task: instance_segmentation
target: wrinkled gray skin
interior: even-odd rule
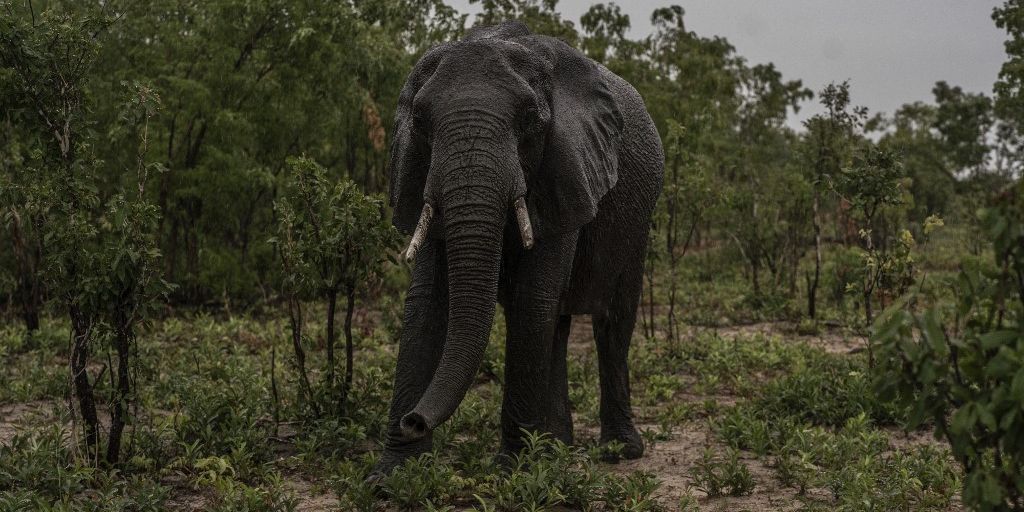
[[[521,429],[546,432],[571,444],[573,431],[568,394],[566,348],[572,314],[592,314],[599,359],[601,442],[624,442],[623,457],[641,457],[644,445],[632,422],[627,356],[641,290],[643,261],[651,215],[663,182],[663,154],[660,139],[639,94],[628,83],[559,40],[530,33],[524,24],[514,22],[470,31],[464,40],[435,47],[418,61],[400,95],[390,162],[391,197],[395,225],[406,234],[413,232],[425,200],[436,210],[425,242],[417,253],[406,303],[385,452],[370,478],[379,478],[407,458],[431,450],[431,431],[453,414],[473,382],[485,350],[497,302],[504,308],[507,334],[501,453],[512,454],[522,447]],[[537,241],[532,249],[524,249],[511,204],[524,194]]]

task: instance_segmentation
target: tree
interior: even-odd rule
[[[678,342],[678,329],[676,321],[676,306],[678,286],[678,264],[686,255],[694,239],[697,227],[704,219],[706,214],[715,207],[720,198],[700,156],[687,153],[686,132],[677,122],[670,121],[666,143],[667,177],[662,196],[664,207],[660,209],[663,213],[661,221],[665,226],[665,252],[670,271],[667,322],[669,341]]]
[[[958,183],[946,157],[947,152],[935,129],[937,121],[937,107],[920,101],[901,106],[890,118],[878,115],[871,119],[866,127],[867,131],[880,132],[879,145],[891,151],[899,153],[909,182],[907,190],[912,202],[907,204],[909,220],[920,225],[930,216],[937,214],[947,217],[955,212]]]
[[[822,236],[823,217],[821,188],[828,176],[837,175],[844,166],[848,165],[857,136],[858,130],[862,127],[868,111],[862,107],[850,107],[850,94],[848,81],[840,84],[831,83],[819,93],[821,104],[825,107],[826,113],[817,115],[804,122],[807,131],[805,137],[806,158],[810,161],[812,192],[812,216],[814,235],[815,264],[813,274],[809,274],[805,277],[807,284],[807,304],[808,316],[814,320],[817,316],[817,291],[819,286],[823,255]]]
[[[1010,147],[1003,149],[1008,153],[1020,156],[1020,134],[1024,132],[1024,3],[1020,0],[1006,0],[1002,6],[993,9],[992,17],[997,27],[1006,31],[1009,38],[1003,43],[1007,59],[1001,67],[998,79],[994,85],[994,111],[999,120],[1001,141]],[[1020,158],[1011,166],[1007,174],[1013,175],[1020,167]]]
[[[20,123],[23,113],[10,109],[5,112],[5,118],[0,124],[0,167],[0,204],[5,205],[0,212],[0,229],[4,230],[10,243],[9,265],[4,257],[4,269],[10,268],[10,275],[6,276],[12,282],[11,291],[12,297],[18,304],[22,319],[28,332],[36,331],[39,327],[44,298],[43,281],[40,273],[42,262],[42,240],[38,224],[41,215],[40,204],[32,199],[38,196],[34,188],[38,183],[35,175],[25,162],[32,157],[27,154],[31,146],[19,140],[20,133],[15,127],[16,120]],[[0,93],[9,98],[9,93]]]
[[[789,229],[782,219],[792,220],[798,218],[786,211],[789,206],[800,206],[800,202],[787,201],[806,188],[796,183],[785,193],[779,193],[775,187],[784,183],[791,183],[793,179],[785,174],[793,168],[786,165],[793,151],[794,139],[783,125],[789,110],[799,111],[799,102],[812,96],[799,80],[784,81],[780,72],[771,63],[744,69],[741,75],[743,96],[737,116],[738,158],[736,165],[726,177],[730,184],[733,197],[729,221],[731,234],[738,243],[748,262],[754,296],[760,296],[760,272],[763,265],[767,265],[777,285],[783,268],[780,264],[790,244],[800,244],[799,240],[790,240],[787,236],[800,232]]]
[[[112,467],[120,462],[122,433],[129,419],[132,401],[132,357],[137,325],[146,318],[148,309],[168,287],[157,275],[156,262],[159,257],[154,236],[158,212],[146,199],[146,178],[160,167],[147,164],[150,122],[160,103],[151,89],[139,84],[130,85],[115,122],[100,125],[118,142],[135,139],[134,158],[127,169],[108,164],[97,156],[95,148],[105,141],[94,128],[100,121],[92,115],[89,81],[100,43],[98,39],[115,21],[103,12],[66,12],[51,10],[40,13],[16,13],[9,4],[4,7],[10,16],[0,23],[0,62],[14,73],[7,104],[27,112],[22,127],[31,147],[26,165],[34,177],[20,193],[39,239],[46,241],[37,245],[47,288],[70,320],[72,333],[70,373],[80,418],[84,424],[86,460],[100,464],[101,438],[94,385],[87,368],[91,354],[102,347],[99,341],[110,340],[117,356],[117,369],[110,368],[112,384],[107,402],[110,418],[105,455],[102,460]],[[119,192],[104,198],[100,193],[103,175],[117,175],[130,185],[131,193]]]
[[[934,125],[951,168],[955,172],[965,171],[976,174],[984,169],[992,149],[988,140],[993,124],[991,99],[984,95],[965,93],[960,86],[950,86],[944,81],[936,82],[933,92],[937,106]]]
[[[622,13],[618,5],[613,2],[608,4],[600,3],[594,4],[581,16],[580,23],[583,30],[583,37],[581,41],[581,48],[589,57],[599,62],[606,62],[619,53],[618,49],[627,43],[626,33],[630,27],[630,19],[628,15]]]
[[[306,154],[324,164],[332,178],[346,176],[370,193],[383,191],[388,130],[385,125],[392,116],[399,92],[418,51],[461,32],[464,19],[441,2],[420,0],[340,2],[324,0],[305,2],[221,0],[206,2],[153,1],[123,4],[121,21],[110,29],[112,36],[101,49],[95,73],[121,80],[154,84],[165,100],[165,112],[151,128],[151,147],[167,170],[154,181],[152,194],[161,212],[160,238],[167,278],[182,284],[172,298],[179,303],[206,304],[227,296],[244,303],[271,299],[280,268],[265,235],[276,223],[272,206],[288,155]],[[120,147],[97,148],[104,160],[115,161],[126,158]],[[96,115],[111,118],[116,115],[104,102]],[[97,93],[113,95],[97,86]]]
[[[895,153],[870,145],[856,156],[852,166],[841,170],[838,174],[831,176],[831,184],[834,191],[851,205],[854,211],[859,214],[862,224],[859,232],[863,243],[864,272],[858,287],[861,292],[864,303],[866,324],[870,325],[873,320],[872,297],[878,285],[893,267],[886,265],[876,241],[875,221],[884,208],[900,204],[902,200],[902,181],[904,177],[901,163]]]
[[[559,38],[574,46],[578,43],[578,34],[572,21],[564,20],[557,10],[558,0],[469,0],[470,5],[480,4],[482,11],[476,18],[476,25],[493,25],[508,20],[517,20],[526,24],[533,33],[547,35]]]
[[[715,177],[724,165],[723,161],[733,148],[726,147],[726,141],[731,140],[735,109],[739,103],[737,91],[742,60],[734,55],[734,48],[721,38],[707,39],[685,30],[683,21],[684,11],[678,5],[655,10],[651,17],[656,30],[640,42],[615,42],[615,51],[607,63],[611,69],[626,78],[640,91],[660,133],[666,134],[665,140],[672,153],[666,164],[667,178],[671,186],[687,180],[695,169],[704,168],[709,179]],[[696,240],[700,234],[701,224],[710,221],[705,212],[696,220],[692,234],[681,230],[690,228],[681,218],[685,206],[674,193],[683,189],[671,189],[674,199],[670,202],[668,193],[662,195],[656,210],[651,243],[648,248],[647,277],[648,316],[646,322],[652,337],[654,333],[654,265],[663,260],[674,266],[681,256],[661,253],[680,247],[679,241],[685,239]],[[609,9],[587,20],[596,32],[601,23],[611,23],[616,11]],[[670,144],[669,133],[677,134]]]
[[[357,290],[370,279],[378,275],[397,247],[398,233],[383,217],[383,200],[365,195],[349,179],[333,183],[327,178],[326,169],[308,157],[288,159],[289,173],[285,181],[283,197],[274,204],[280,218],[277,241],[295,311],[292,320],[297,360],[303,373],[304,355],[301,349],[301,306],[298,302],[304,292],[327,302],[326,333],[326,383],[329,390],[336,389],[334,348],[336,340],[335,321],[338,295],[344,293],[346,304],[344,329],[346,362],[344,379],[341,384],[338,403],[343,404],[352,385],[354,372],[352,322]]]

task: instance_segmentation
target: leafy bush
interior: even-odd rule
[[[337,404],[327,404],[329,409],[337,409],[345,403],[352,386],[354,374],[352,321],[357,293],[369,280],[378,277],[398,242],[398,231],[385,220],[382,198],[365,195],[354,182],[344,179],[336,183],[328,179],[327,170],[309,157],[288,158],[289,171],[282,196],[274,205],[279,216],[278,236],[271,241],[279,248],[292,327],[293,346],[306,400],[314,398],[306,374],[302,327],[304,323],[301,300],[311,297],[323,299],[328,303],[324,337],[327,349],[325,381],[328,398]],[[346,300],[344,330],[346,359],[344,379],[336,390],[334,349],[336,340],[335,324],[337,299],[342,292]],[[311,402],[317,417],[320,407]]]
[[[891,402],[878,399],[872,387],[870,377],[862,366],[848,359],[834,356],[824,359],[814,367],[800,369],[767,384],[756,400],[758,408],[773,416],[783,416],[816,425],[831,426],[842,426],[848,419],[864,414],[880,425],[891,425],[899,423],[901,417],[899,409]]]
[[[998,195],[993,205],[981,213],[983,227],[992,244],[995,265],[984,269],[965,265],[958,277],[948,284],[956,295],[953,303],[930,300],[925,290],[911,295],[890,308],[874,327],[873,337],[879,344],[880,365],[875,384],[883,396],[894,397],[908,408],[911,427],[929,418],[936,424],[936,434],[945,437],[965,472],[964,501],[980,510],[1024,510],[1024,320],[1024,182]],[[920,304],[927,306],[921,312],[915,307]]]

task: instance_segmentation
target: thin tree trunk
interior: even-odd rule
[[[872,299],[873,291],[879,276],[879,271],[877,267],[873,270],[868,269],[868,271],[863,289],[866,322],[869,327],[872,322],[873,316]],[[874,253],[875,251],[873,240],[872,223],[872,216],[866,216],[866,222],[869,231],[865,239],[865,245],[868,253],[877,259]]]
[[[86,318],[77,305],[71,304],[69,308],[69,314],[72,325],[72,351],[70,365],[75,397],[78,402],[81,416],[85,424],[86,458],[95,462],[98,455],[98,445],[99,441],[98,420],[92,385],[89,380],[86,368],[89,355],[89,342],[91,327],[91,322]]]
[[[270,372],[270,378],[273,406],[274,435],[276,438],[279,434],[280,414],[279,397],[276,379],[276,342],[271,343]]]
[[[655,339],[655,319],[654,284],[655,262],[654,251],[655,244],[650,243],[648,249],[647,258],[648,262],[646,270],[647,275],[648,305],[648,310],[649,318],[647,323],[649,330],[648,339]]]
[[[814,189],[813,206],[813,218],[815,253],[815,265],[813,278],[809,280],[808,287],[808,314],[811,319],[816,319],[816,293],[819,285],[820,277],[820,271],[822,263],[821,230],[821,226],[819,216],[819,206],[820,198],[816,185]]]
[[[19,289],[21,297],[22,316],[27,332],[32,333],[38,330],[40,326],[40,301],[35,284],[30,282],[34,280],[30,278],[23,278],[19,284]]]
[[[305,399],[316,411],[316,407],[312,400],[312,395],[311,388],[305,366],[305,352],[302,346],[302,315],[301,304],[298,298],[291,294],[288,299],[290,325],[292,334],[293,350],[295,355],[297,368],[299,373],[300,387]]]
[[[759,272],[760,268],[760,263],[758,258],[752,256],[750,260],[751,264],[751,276],[752,284],[754,295],[758,297],[761,295],[760,288]]]
[[[689,229],[680,254],[677,255],[674,250],[669,254],[671,271],[671,278],[668,319],[669,325],[669,339],[674,342],[677,341],[679,336],[675,313],[675,305],[678,291],[676,271],[679,262],[687,253],[693,239],[696,227],[701,217],[695,215]],[[673,244],[676,243],[674,235],[673,236]]]
[[[336,340],[335,325],[335,315],[338,290],[332,287],[327,291],[328,297],[328,306],[326,326],[327,372],[327,377],[329,388],[333,389],[335,381],[335,364],[334,349]]]
[[[122,435],[125,424],[125,415],[130,399],[130,381],[129,377],[130,367],[129,352],[133,334],[127,315],[119,311],[114,341],[118,359],[116,388],[112,391],[114,398],[111,404],[111,422],[108,440],[106,460],[112,466],[118,463]]]
[[[354,371],[354,351],[352,331],[352,320],[355,304],[355,286],[350,285],[347,289],[347,294],[346,313],[344,326],[346,346],[346,354],[345,385],[346,395],[352,386]]]
[[[876,269],[868,269],[867,277],[863,289],[863,296],[866,322],[867,328],[871,325],[873,318],[872,295],[879,276],[879,270],[876,263]],[[866,251],[874,257],[873,232],[870,231],[872,228],[872,216],[867,214],[866,218],[869,231],[865,238]],[[873,345],[869,336],[867,344],[868,362],[870,368],[874,368]]]
[[[39,251],[28,246],[21,229],[21,218],[16,209],[11,209],[12,217],[10,225],[12,247],[19,276],[16,288],[16,294],[19,299],[23,320],[29,334],[39,329],[39,317],[42,304],[41,285],[36,271],[40,255]]]
[[[872,294],[872,290],[866,288],[863,295],[865,306],[865,314],[866,322],[869,327],[872,322],[873,318]]]

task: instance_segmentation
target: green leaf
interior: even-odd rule
[[[910,314],[903,310],[891,310],[889,313],[883,316],[880,321],[875,323],[874,331],[871,337],[873,341],[884,342],[890,341],[903,325],[909,324]]]
[[[944,355],[949,352],[945,337],[945,333],[940,325],[936,310],[933,308],[926,311],[920,318],[920,322],[922,333],[925,339],[937,354]]]
[[[1017,370],[1011,385],[1011,398],[1020,404],[1024,404],[1024,368]]]
[[[1013,426],[1014,421],[1017,417],[1019,413],[1019,409],[1012,409],[1004,414],[1000,422],[999,428],[1004,431],[1011,431]]]
[[[914,430],[923,423],[927,409],[927,403],[923,400],[917,400],[915,403],[909,415],[908,415],[906,428],[909,430]]]
[[[993,505],[997,505],[1003,502],[1005,494],[1003,489],[999,484],[996,478],[991,473],[986,471],[982,477],[981,489],[984,502]]]
[[[979,338],[983,349],[988,350],[994,349],[1004,345],[1007,345],[1016,340],[1020,334],[1018,331],[1010,330],[1001,330],[987,333],[980,336]]]
[[[968,403],[956,410],[951,418],[950,427],[951,432],[957,435],[961,435],[973,429],[974,424],[977,418],[977,414],[975,411],[977,405],[973,403]]]
[[[1019,366],[1014,360],[1015,358],[1013,353],[1004,347],[1002,347],[993,358],[991,358],[985,366],[985,375],[990,378],[994,378],[998,379],[1010,375],[1014,374]]]
[[[993,431],[997,429],[997,421],[992,411],[992,404],[987,404],[977,406],[979,420],[984,426]]]

